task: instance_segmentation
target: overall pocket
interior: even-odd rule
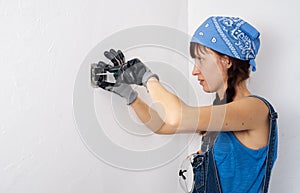
[[[207,173],[208,159],[208,152],[204,152],[206,153],[198,154],[196,156],[192,164],[193,168],[194,176],[194,188],[192,193],[200,193],[205,192],[205,185]]]

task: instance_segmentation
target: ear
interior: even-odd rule
[[[224,56],[221,56],[220,60],[223,67],[227,69],[229,69],[231,67],[232,63],[230,57],[226,55],[222,55]]]

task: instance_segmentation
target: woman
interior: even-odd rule
[[[168,91],[160,84],[158,75],[152,73],[150,69],[137,59],[130,60],[125,64],[124,56],[120,51],[116,52],[112,50],[104,53],[114,64],[123,66],[118,75],[116,84],[99,83],[100,87],[118,94],[127,99],[127,104],[131,105],[142,122],[157,134],[192,133],[190,132],[202,133],[216,131],[220,132],[213,146],[213,154],[221,187],[221,191],[225,193],[234,192],[246,192],[255,193],[259,192],[263,185],[270,127],[269,110],[267,105],[257,97],[250,97],[251,93],[247,87],[247,82],[250,72],[250,67],[254,72],[256,68],[254,60],[260,47],[259,32],[251,25],[239,18],[216,16],[218,17],[210,17],[198,28],[193,36],[190,46],[190,52],[195,61],[192,74],[197,77],[205,92],[216,93],[215,105],[196,107],[188,106],[175,95]],[[135,91],[128,84],[144,85],[152,99],[153,103],[161,105],[164,112],[156,112],[140,99]],[[273,153],[273,165],[277,155],[277,142]]]

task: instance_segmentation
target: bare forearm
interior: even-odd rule
[[[178,125],[181,119],[182,113],[182,105],[184,105],[182,101],[175,95],[164,88],[159,82],[156,78],[150,78],[147,83],[147,87],[153,103],[158,104],[162,107],[165,114],[165,122],[171,127],[176,128]]]
[[[131,108],[132,107],[139,118],[149,129],[156,133],[159,133],[159,130],[163,127],[164,123],[164,122],[161,118],[157,112],[150,107],[144,102],[139,98],[138,98],[131,104]]]

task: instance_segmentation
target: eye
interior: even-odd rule
[[[204,58],[197,56],[199,57],[195,57],[195,64],[194,65],[195,67],[200,69],[203,68],[204,62],[203,63],[204,59]]]
[[[201,63],[202,63],[204,59],[201,57],[196,57],[197,60]]]

